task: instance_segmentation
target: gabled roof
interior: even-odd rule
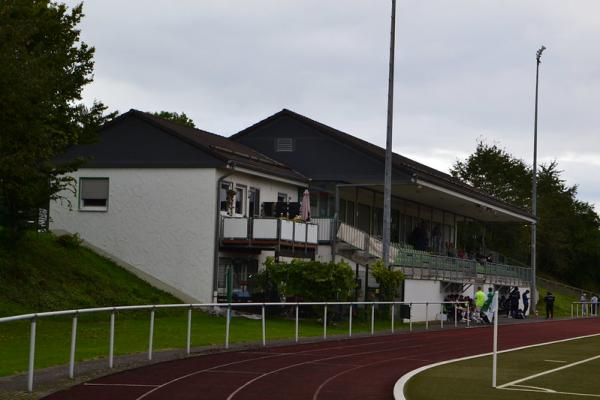
[[[266,174],[285,178],[304,183],[308,182],[308,178],[281,163],[270,158],[251,148],[222,136],[169,121],[145,112],[131,109],[103,126],[100,131],[98,143],[71,148],[62,158],[69,159],[80,156],[92,158],[87,165],[91,167],[206,167],[224,167],[231,164]],[[125,137],[130,131],[127,127],[117,134],[108,133],[132,117],[154,128],[153,133],[145,128],[137,128],[138,132],[129,139]],[[175,138],[179,145],[165,156],[157,156],[157,152],[165,154],[160,147],[164,142],[152,138],[163,133]],[[119,152],[118,146],[136,147],[133,153],[112,159],[110,155]],[[146,139],[153,140],[151,144],[146,143]]]
[[[448,174],[427,166],[396,153],[393,152],[392,165],[394,169],[407,172],[419,181],[426,181],[439,186],[483,201],[512,211],[523,216],[531,217],[528,211],[498,199],[455,178]],[[231,136],[232,140],[239,140],[252,133],[282,118],[288,117],[307,125],[330,137],[339,143],[349,146],[382,162],[385,160],[385,149],[354,136],[319,122],[287,109],[283,109],[279,112]]]

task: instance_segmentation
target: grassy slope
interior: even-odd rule
[[[33,312],[116,305],[178,303],[178,299],[147,284],[108,260],[85,248],[66,248],[58,244],[53,235],[29,233],[18,245],[12,247],[0,246],[0,316],[13,315]],[[71,322],[69,318],[44,318],[37,322],[36,368],[68,363]],[[26,371],[27,364],[29,336],[29,321],[0,324],[0,376]],[[82,360],[106,356],[108,351],[109,313],[80,316],[78,324],[77,359]],[[147,351],[149,322],[147,312],[122,312],[116,316],[115,355]],[[184,348],[187,319],[185,310],[159,310],[156,314],[154,349]],[[195,311],[193,317],[192,346],[220,344],[224,341],[225,319]],[[261,321],[235,317],[232,322],[231,342],[258,342],[261,337]],[[294,338],[294,322],[288,320],[267,318],[267,338],[272,339]],[[303,320],[300,326],[300,336],[317,336],[323,333],[322,325],[313,320]],[[353,325],[354,332],[370,330],[369,322],[356,319]],[[347,333],[347,324],[341,323],[336,327],[328,328],[330,334]],[[376,330],[389,329],[387,321],[377,321]]]
[[[29,233],[17,245],[10,245],[3,242],[0,246],[0,316],[65,309],[120,305],[158,303],[175,303],[180,301],[174,297],[153,287],[110,261],[85,248],[66,248],[58,244],[54,235]]]

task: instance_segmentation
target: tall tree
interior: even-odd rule
[[[179,113],[175,112],[162,111],[158,112],[155,112],[151,114],[161,118],[165,119],[184,125],[195,128],[195,124],[193,120],[187,116],[184,112]]]
[[[555,161],[545,165],[541,165],[538,171],[538,264],[541,271],[583,287],[600,287],[600,218],[591,205],[577,199],[577,186],[570,186],[566,184]],[[479,142],[474,153],[464,160],[456,162],[450,171],[452,175],[486,192],[512,204],[528,209],[531,201],[531,180],[532,168],[521,160],[495,145],[489,145]],[[486,240],[490,247],[523,260],[527,260],[529,255],[530,235],[528,228],[523,224],[488,224]]]
[[[65,5],[46,0],[3,0],[0,4],[0,202],[7,213],[5,223],[15,231],[21,226],[23,211],[32,208],[39,207],[58,195],[61,190],[69,188],[73,182],[63,174],[75,170],[83,160],[76,160],[67,164],[57,165],[53,160],[68,147],[93,140],[97,128],[110,117],[103,115],[106,107],[99,102],[88,108],[80,103],[83,87],[92,81],[94,48],[80,41],[80,31],[76,28],[83,16],[82,3],[69,10]]]

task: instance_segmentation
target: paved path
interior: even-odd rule
[[[401,375],[418,367],[440,361],[491,351],[492,331],[490,327],[411,333],[275,347],[251,351],[240,351],[198,355],[182,360],[166,362],[109,375],[48,396],[46,400],[98,400],[102,399],[121,400],[189,400],[193,399],[214,400],[288,400],[393,399],[393,386]],[[585,319],[500,326],[499,348],[503,349],[591,334],[600,333],[600,319]]]

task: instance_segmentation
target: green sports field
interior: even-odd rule
[[[593,398],[600,399],[600,334],[596,336],[502,353],[498,357],[498,389],[491,388],[492,360],[491,355],[447,364],[424,371],[409,380],[405,389],[405,395],[408,400],[425,400],[464,399],[475,398],[479,400],[505,399],[558,400]]]

